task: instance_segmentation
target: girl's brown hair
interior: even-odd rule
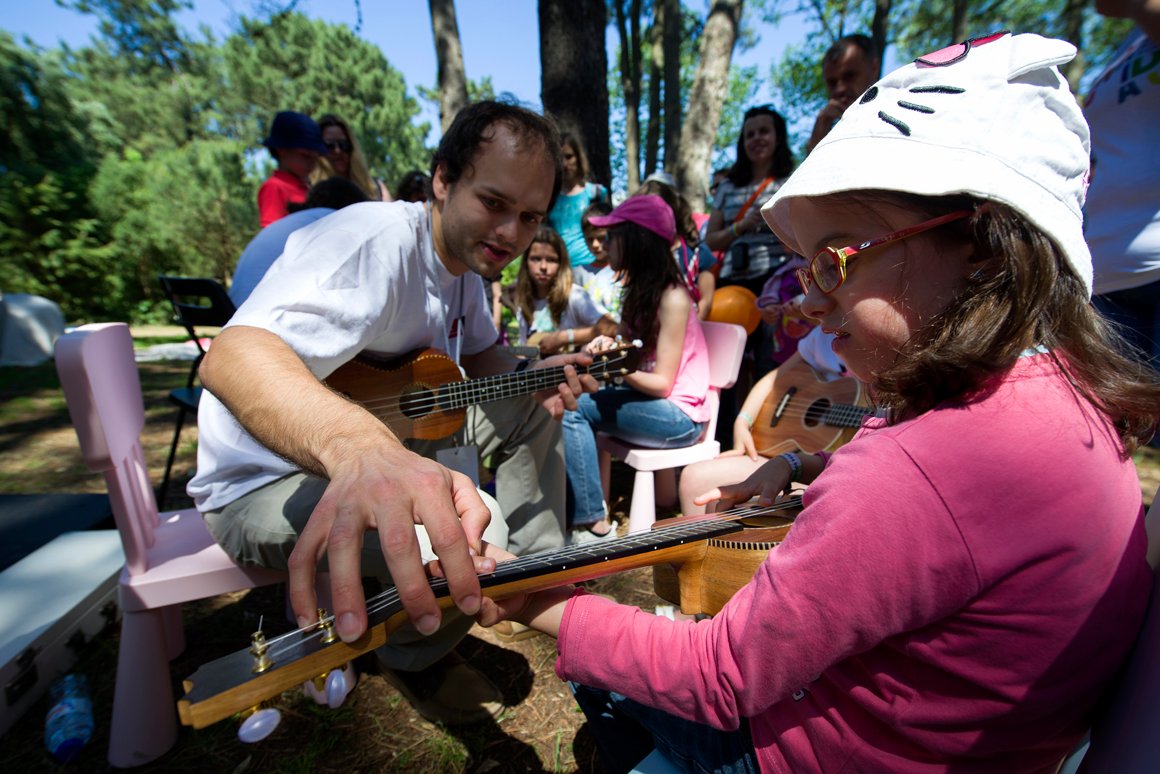
[[[541,225],[521,260],[517,276],[516,301],[521,312],[529,323],[533,320],[535,295],[535,288],[530,276],[527,259],[531,251],[531,246],[540,243],[548,244],[555,250],[560,260],[560,268],[549,291],[547,300],[552,322],[558,327],[569,304],[573,280],[569,256],[563,240],[555,230],[545,225]]]
[[[1109,418],[1119,434],[1126,458],[1160,428],[1160,378],[1091,306],[1087,289],[1051,239],[1011,207],[993,202],[982,202],[963,196],[930,198],[890,192],[859,192],[832,197],[865,206],[880,201],[934,215],[975,207],[975,214],[968,220],[946,226],[928,239],[958,238],[973,244],[978,268],[967,280],[967,287],[908,341],[893,364],[875,375],[876,397],[899,418],[926,412],[943,401],[984,396],[1028,348],[1044,346],[1079,394]]]
[[[621,314],[621,331],[627,337],[643,341],[643,353],[654,352],[659,330],[658,312],[662,295],[672,284],[684,287],[683,278],[672,255],[670,242],[649,230],[634,223],[627,222],[614,225],[609,230],[609,242],[619,241],[624,292]]]

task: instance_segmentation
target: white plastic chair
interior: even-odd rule
[[[747,335],[743,327],[727,323],[703,322],[702,326],[706,340],[710,363],[709,393],[707,399],[710,410],[710,419],[701,441],[687,447],[664,449],[641,448],[604,433],[597,433],[597,446],[600,451],[602,481],[607,501],[609,495],[611,458],[619,458],[635,470],[629,521],[629,532],[644,531],[656,520],[657,497],[654,476],[662,475],[661,504],[670,505],[676,500],[675,472],[677,468],[716,457],[720,452],[720,444],[715,439],[718,415],[720,391],[733,385],[738,375]]]
[[[139,442],[145,419],[139,379],[129,329],[123,322],[86,325],[59,338],[55,350],[57,369],[87,467],[103,473],[127,561],[120,575],[119,592],[122,620],[108,760],[116,768],[146,764],[168,751],[177,739],[177,719],[168,662],[185,648],[180,605],[184,602],[283,581],[286,574],[264,568],[239,566],[216,544],[196,509],[159,513]]]

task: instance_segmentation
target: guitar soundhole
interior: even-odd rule
[[[832,404],[829,399],[823,398],[813,402],[807,409],[803,421],[807,427],[815,427],[821,424],[826,413]]]
[[[399,404],[400,409],[405,416],[412,420],[421,418],[433,412],[436,408],[432,391],[428,389],[419,387],[408,388],[400,397]]]

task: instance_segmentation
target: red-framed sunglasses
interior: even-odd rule
[[[838,289],[843,283],[847,274],[847,261],[857,254],[876,247],[898,242],[948,223],[970,217],[974,210],[961,210],[940,216],[892,233],[854,245],[839,248],[824,247],[817,251],[807,267],[797,269],[797,277],[804,293],[808,293],[812,284],[816,284],[821,292],[827,295]]]

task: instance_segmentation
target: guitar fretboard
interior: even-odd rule
[[[549,368],[531,369],[519,372],[503,374],[444,384],[437,391],[439,406],[447,410],[464,408],[481,403],[519,396],[554,388],[565,380],[563,365]],[[627,369],[624,357],[606,361],[596,361],[586,369],[579,369],[599,379],[603,379]]]
[[[834,427],[853,428],[859,428],[863,418],[873,412],[869,409],[861,406],[842,404],[836,404],[830,406],[825,412],[822,420],[825,425]]]

